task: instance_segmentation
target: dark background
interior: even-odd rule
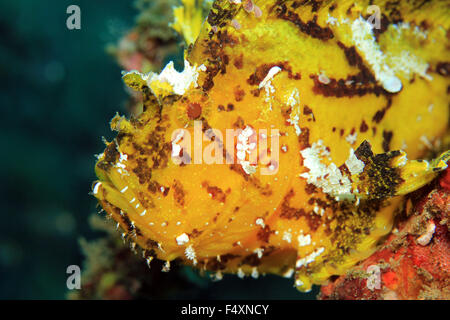
[[[78,241],[82,237],[93,240],[103,235],[89,228],[88,217],[97,211],[95,199],[89,194],[94,176],[95,155],[103,150],[102,135],[109,139],[114,136],[109,127],[109,122],[116,112],[124,114],[127,95],[121,80],[121,71],[113,57],[106,55],[105,48],[108,44],[115,43],[133,26],[137,12],[132,1],[84,0],[10,0],[0,2],[0,118],[1,124],[0,145],[2,152],[0,159],[0,197],[1,201],[0,240],[0,299],[65,299],[67,294],[66,281],[66,267],[73,264],[83,266],[83,257]],[[226,275],[225,280],[198,287],[198,296],[228,299],[254,298],[289,299],[312,299],[317,293],[317,289],[309,294],[302,294],[293,288],[293,279],[270,276],[257,280],[242,280]],[[66,25],[66,9],[71,3],[81,7],[81,30],[67,30]]]

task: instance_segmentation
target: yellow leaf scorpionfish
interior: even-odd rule
[[[163,271],[168,271],[173,260],[211,272],[219,280],[224,273],[233,273],[240,277],[274,274],[293,278],[299,291],[309,291],[313,284],[323,284],[330,276],[344,274],[349,268],[370,255],[392,228],[395,215],[402,210],[406,195],[428,183],[447,167],[449,134],[450,54],[449,1],[369,1],[215,0],[205,20],[197,11],[194,0],[183,0],[184,6],[175,9],[174,28],[184,36],[188,48],[185,53],[184,70],[179,73],[171,62],[159,73],[124,72],[123,82],[143,95],[143,112],[128,119],[116,115],[110,126],[119,133],[99,157],[95,167],[98,180],[93,185],[93,193],[105,211],[123,228],[125,236],[140,247],[149,263],[154,257],[165,261]]]

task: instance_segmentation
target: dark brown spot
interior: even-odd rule
[[[360,126],[360,132],[362,133],[367,132],[368,128],[369,128],[367,124],[363,119],[362,122]]]
[[[441,62],[437,64],[436,68],[436,72],[441,75],[444,76],[450,76],[450,62]]]
[[[245,96],[245,92],[244,90],[239,87],[241,86],[237,86],[234,91],[235,100],[238,102],[243,100]]]
[[[237,57],[235,58],[234,62],[234,66],[238,69],[242,69],[243,67],[243,55],[242,53]]]
[[[383,139],[382,146],[384,151],[387,152],[390,150],[390,143],[392,139],[393,135],[393,133],[394,132],[390,131],[383,130]]]
[[[202,187],[205,188],[206,188],[208,194],[210,194],[213,200],[216,200],[220,202],[225,203],[226,201],[226,193],[222,191],[223,190],[216,186],[211,186],[207,181],[203,181],[205,182],[202,182]]]
[[[172,186],[173,188],[173,196],[175,200],[178,205],[183,206],[185,205],[185,192],[181,183],[181,182],[175,179]]]

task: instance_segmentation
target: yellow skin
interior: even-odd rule
[[[194,45],[187,52],[186,59],[197,71],[198,78],[181,95],[170,81],[134,72],[124,74],[124,83],[144,94],[144,112],[136,119],[114,118],[110,126],[119,133],[99,158],[95,169],[99,179],[93,186],[93,192],[107,213],[120,224],[129,238],[144,249],[144,255],[150,262],[153,256],[169,262],[176,259],[204,270],[214,271],[219,279],[222,273],[254,276],[269,273],[295,277],[295,284],[300,291],[310,290],[312,284],[321,284],[332,275],[339,275],[374,251],[378,241],[391,230],[395,212],[401,208],[403,195],[426,184],[445,168],[449,155],[445,153],[431,163],[407,160],[423,157],[448,135],[449,104],[448,89],[450,82],[443,69],[448,58],[448,9],[443,2],[431,2],[416,10],[406,1],[393,7],[385,1],[371,1],[379,6],[384,17],[376,40],[366,33],[361,38],[353,23],[362,15],[366,22],[370,14],[365,13],[370,1],[360,1],[354,6],[352,1],[324,1],[295,8],[294,1],[253,1],[257,8],[249,12],[240,4],[216,1]],[[171,158],[175,131],[183,127],[194,138],[194,124],[196,120],[225,134],[226,129],[253,129],[280,130],[278,171],[271,175],[261,174],[262,163],[253,173],[247,173],[234,156],[235,164],[176,164]],[[326,166],[335,165],[351,185],[350,192],[343,193],[324,176],[312,183],[306,177],[312,173],[306,154],[323,146],[320,162]],[[373,63],[373,51],[384,54],[383,63],[395,76],[384,80]],[[364,169],[352,174],[345,164],[351,153],[354,149],[357,161]],[[205,137],[202,150],[209,155],[216,144]],[[281,70],[260,86],[273,66]],[[399,15],[404,25],[394,24]],[[414,62],[399,69],[405,61]]]

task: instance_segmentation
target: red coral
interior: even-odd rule
[[[397,230],[391,234],[384,245],[370,257],[346,274],[325,285],[321,289],[320,299],[450,299],[450,247],[449,214],[450,170],[447,169],[433,190],[423,189],[410,196],[413,206],[412,215],[404,213],[397,224]],[[369,284],[371,275],[367,269],[372,266],[376,266],[380,269],[379,280],[379,289]]]

